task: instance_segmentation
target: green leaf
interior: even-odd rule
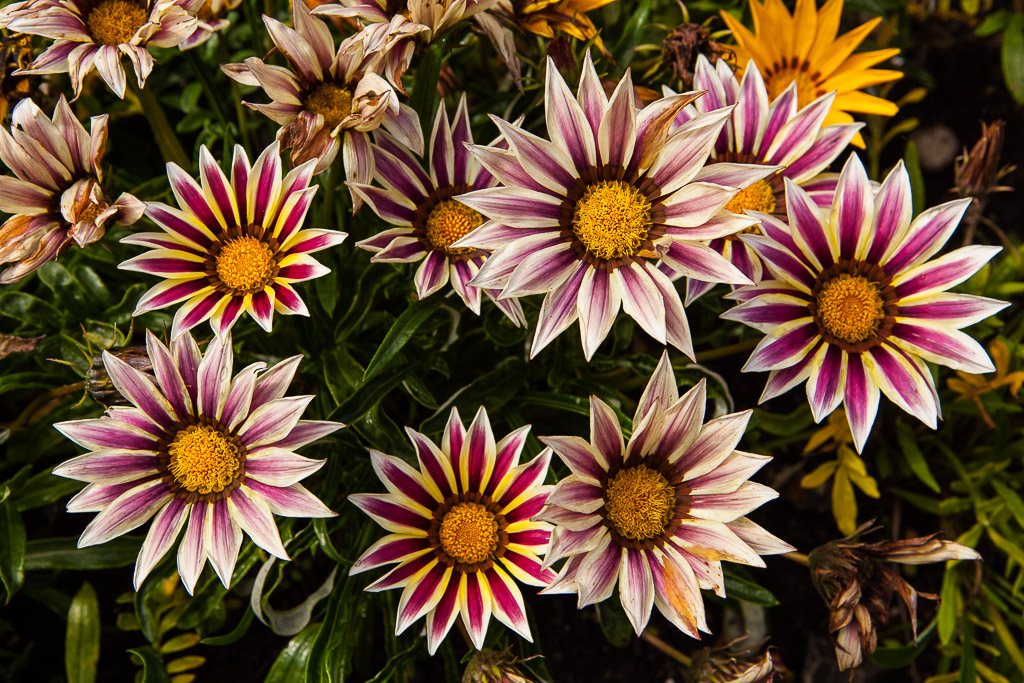
[[[613,646],[621,648],[629,644],[633,635],[633,629],[621,605],[619,600],[608,600],[597,605],[600,627],[605,637]]]
[[[23,521],[12,500],[8,498],[0,504],[0,578],[6,590],[5,604],[9,603],[12,596],[20,589],[23,582],[26,544],[26,535]]]
[[[40,507],[64,500],[83,488],[83,483],[53,475],[48,469],[35,474],[22,485],[17,488],[12,498],[19,511],[24,511]]]
[[[22,292],[8,291],[0,295],[0,313],[23,322],[30,323],[32,328],[58,330],[63,326],[63,314],[51,304],[35,296]]]
[[[236,627],[229,633],[218,636],[204,638],[199,642],[204,645],[215,646],[223,646],[233,644],[242,638],[248,630],[254,618],[254,612],[250,609],[246,609],[241,619]]]
[[[955,631],[957,620],[957,599],[958,595],[957,584],[957,575],[955,569],[949,567],[945,573],[940,594],[940,603],[937,618],[939,638],[942,645],[948,645],[951,641]]]
[[[998,494],[1000,499],[1011,513],[1020,525],[1024,528],[1024,500],[1011,488],[997,478],[992,478],[991,483]]]
[[[96,679],[98,662],[100,651],[100,624],[99,605],[95,591],[89,583],[85,582],[74,597],[68,612],[65,651],[65,665],[68,683],[93,683]]]
[[[437,309],[442,301],[439,297],[433,297],[413,303],[397,318],[373,356],[363,375],[364,382],[378,374],[408,342],[422,323],[426,321]]]
[[[438,95],[437,85],[439,81],[441,69],[445,58],[447,42],[447,38],[443,38],[432,43],[423,51],[421,60],[415,71],[416,75],[410,98],[410,105],[418,113],[422,130],[431,131],[437,105]]]
[[[135,563],[140,549],[142,538],[123,536],[111,540],[101,545],[77,549],[77,537],[34,539],[26,544],[24,567],[26,571],[37,571],[57,569],[88,570],[116,568],[129,566]]]
[[[305,672],[311,646],[319,633],[322,624],[310,624],[301,632],[290,640],[285,648],[277,658],[271,668],[264,683],[304,683],[306,679]]]
[[[1002,52],[1002,67],[1005,82],[1011,95],[1018,105],[1024,105],[1024,13],[1015,12],[1011,15],[1003,33]]]
[[[767,589],[748,579],[738,575],[729,570],[724,575],[725,593],[727,597],[763,607],[771,607],[779,604],[778,599]]]
[[[126,651],[141,660],[142,672],[141,680],[136,678],[137,683],[169,683],[170,679],[162,663],[156,654],[151,648],[145,647],[130,649]]]
[[[900,422],[897,428],[897,440],[910,468],[917,477],[935,493],[940,493],[941,489],[931,472],[925,457],[916,442],[916,438],[910,426],[906,423]]]
[[[920,634],[916,643],[909,643],[905,645],[889,647],[879,647],[870,659],[873,664],[888,669],[901,669],[907,667],[918,658],[920,654],[926,651],[926,646],[935,628],[935,622],[931,623],[926,631]]]
[[[912,196],[913,211],[913,217],[918,215],[925,209],[925,184],[918,150],[916,145],[911,139],[906,145],[903,162],[909,176]]]
[[[17,389],[40,388],[48,388],[54,385],[53,377],[47,373],[35,372],[11,373],[0,378],[0,394]]]
[[[980,37],[985,37],[1002,31],[1006,25],[1010,14],[1005,10],[1000,10],[990,14],[979,24],[975,30],[975,34]]]

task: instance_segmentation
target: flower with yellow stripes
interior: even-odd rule
[[[844,0],[829,0],[817,11],[814,0],[797,0],[794,13],[790,14],[782,0],[749,0],[754,26],[753,33],[724,10],[719,12],[738,43],[735,48],[736,65],[745,65],[751,59],[762,73],[771,99],[778,97],[795,81],[797,86],[799,108],[832,91],[838,92],[823,126],[853,122],[852,113],[894,116],[899,109],[895,103],[864,92],[864,88],[900,79],[900,71],[870,68],[900,53],[898,47],[854,54],[855,50],[883,19],[877,17],[846,33],[837,37]],[[858,133],[851,143],[864,148],[863,137]]]

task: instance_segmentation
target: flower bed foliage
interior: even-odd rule
[[[0,271],[0,678],[9,681],[322,681],[833,680],[1024,681],[1024,501],[1019,390],[1024,383],[1019,207],[1010,197],[1024,88],[1024,14],[983,1],[773,0],[451,0],[24,0],[1,8]],[[957,41],[1003,69],[944,69],[935,54]],[[963,150],[941,151],[943,131],[963,137]]]

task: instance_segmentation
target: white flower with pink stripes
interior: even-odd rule
[[[180,210],[159,202],[147,203],[146,215],[164,232],[136,233],[121,241],[153,248],[121,264],[119,268],[161,276],[166,279],[148,291],[139,301],[133,316],[184,302],[175,314],[171,334],[173,340],[207,319],[218,337],[225,337],[242,313],[247,311],[265,331],[271,332],[274,313],[308,315],[307,307],[291,285],[322,276],[330,271],[309,254],[339,244],[347,234],[327,229],[301,229],[317,185],[310,186],[316,160],[301,164],[283,176],[278,141],[266,148],[251,168],[243,147],[236,145],[229,180],[204,145],[200,153],[200,184],[174,163],[167,163],[168,178]]]
[[[544,560],[545,567],[567,557],[558,576],[542,593],[577,593],[579,608],[609,599],[618,583],[619,599],[637,635],[643,631],[655,606],[670,622],[695,639],[700,631],[709,632],[700,589],[726,596],[721,561],[764,567],[761,556],[789,552],[794,549],[744,516],[779,495],[772,488],[747,480],[772,458],[736,450],[752,411],[726,415],[704,423],[706,399],[705,381],[681,395],[666,351],[642,395],[632,423],[632,434],[626,444],[614,409],[593,395],[590,402],[591,442],[577,436],[539,437],[560,457],[572,473],[557,484],[538,518],[555,524]]]
[[[388,490],[387,494],[355,494],[348,498],[390,533],[367,550],[351,568],[351,575],[389,564],[398,565],[366,589],[370,592],[402,587],[395,630],[399,634],[425,615],[428,649],[432,655],[459,616],[476,649],[482,649],[491,615],[529,641],[531,637],[523,599],[516,582],[545,587],[556,575],[543,567],[536,553],[548,544],[551,525],[530,519],[540,511],[552,486],[543,485],[552,453],[547,448],[529,463],[520,464],[520,457],[530,426],[521,427],[496,443],[486,412],[482,406],[467,430],[453,408],[440,447],[419,432],[406,428],[418,456],[418,470],[399,458],[371,451],[373,468]]]
[[[932,260],[950,238],[972,199],[954,200],[925,211],[913,219],[910,178],[901,161],[876,192],[857,156],[852,154],[841,173],[830,212],[824,212],[806,192],[790,180],[786,182],[788,224],[762,213],[762,235],[741,236],[766,262],[773,278],[737,290],[727,297],[743,302],[721,316],[750,325],[766,334],[745,365],[744,371],[771,371],[761,401],[780,395],[804,381],[813,416],[819,422],[843,403],[857,449],[862,450],[878,411],[880,393],[934,429],[937,425],[940,401],[926,360],[973,374],[993,372],[991,360],[980,344],[960,330],[994,314],[1009,304],[997,300],[945,291],[975,275],[1001,248],[992,246],[969,245]]]
[[[314,518],[335,515],[299,482],[320,469],[325,461],[309,459],[292,452],[339,429],[343,424],[299,419],[314,396],[285,396],[302,356],[291,357],[266,370],[266,363],[254,363],[234,375],[231,338],[212,340],[203,354],[189,333],[181,336],[168,347],[147,331],[147,349],[155,378],[104,351],[103,363],[114,387],[131,403],[131,407],[112,407],[100,418],[57,423],[56,429],[89,452],[55,467],[54,474],[89,484],[67,504],[68,512],[98,512],[79,538],[78,548],[105,543],[154,519],[136,561],[134,583],[137,588],[185,530],[177,552],[177,569],[187,590],[192,593],[208,558],[222,583],[228,588],[245,531],[257,546],[280,559],[289,559],[272,516]]]

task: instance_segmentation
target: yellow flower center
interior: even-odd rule
[[[852,343],[861,342],[874,335],[885,316],[883,299],[877,285],[862,276],[842,273],[829,280],[816,295],[817,316],[825,330],[836,338]]]
[[[251,293],[262,290],[275,274],[275,265],[274,256],[269,245],[250,235],[243,235],[225,243],[215,260],[216,272],[221,283],[238,293]]]
[[[655,538],[663,534],[672,518],[676,505],[676,498],[674,489],[660,472],[643,465],[619,471],[609,482],[605,492],[605,510],[616,531],[625,538],[641,541]]]
[[[629,183],[616,181],[603,181],[589,185],[576,204],[572,224],[573,232],[590,254],[598,258],[608,260],[633,256],[639,251],[649,232],[651,213],[651,205],[638,189]]]
[[[477,503],[466,502],[455,505],[445,514],[440,527],[440,543],[443,550],[448,556],[462,564],[475,564],[485,561],[497,550],[499,538],[499,527],[494,515],[483,506]]]
[[[130,42],[137,30],[148,21],[149,13],[145,5],[131,0],[100,0],[89,12],[86,18],[86,25],[94,41],[100,44],[114,46]]]
[[[206,495],[222,491],[231,484],[241,467],[242,460],[237,447],[223,432],[210,426],[200,425],[193,425],[178,432],[168,449],[170,456],[169,471],[179,485],[188,491]]]
[[[429,242],[436,247],[445,251],[449,254],[459,254],[475,252],[474,248],[453,248],[449,246],[470,233],[484,222],[483,217],[479,213],[455,200],[445,200],[438,203],[430,212],[426,220],[426,236]]]
[[[327,126],[332,130],[352,114],[352,94],[348,89],[329,83],[324,82],[319,84],[306,95],[304,104],[307,111],[323,116]]]
[[[773,213],[776,207],[776,194],[767,180],[761,180],[738,192],[725,206],[725,210],[742,214],[744,210],[749,210],[767,213]]]
[[[94,223],[100,213],[108,207],[97,203],[90,203],[78,216],[78,222]]]
[[[797,89],[797,105],[800,110],[820,96],[818,87],[807,69],[785,67],[771,73],[765,78],[765,83],[771,102],[779,96],[795,81]]]

